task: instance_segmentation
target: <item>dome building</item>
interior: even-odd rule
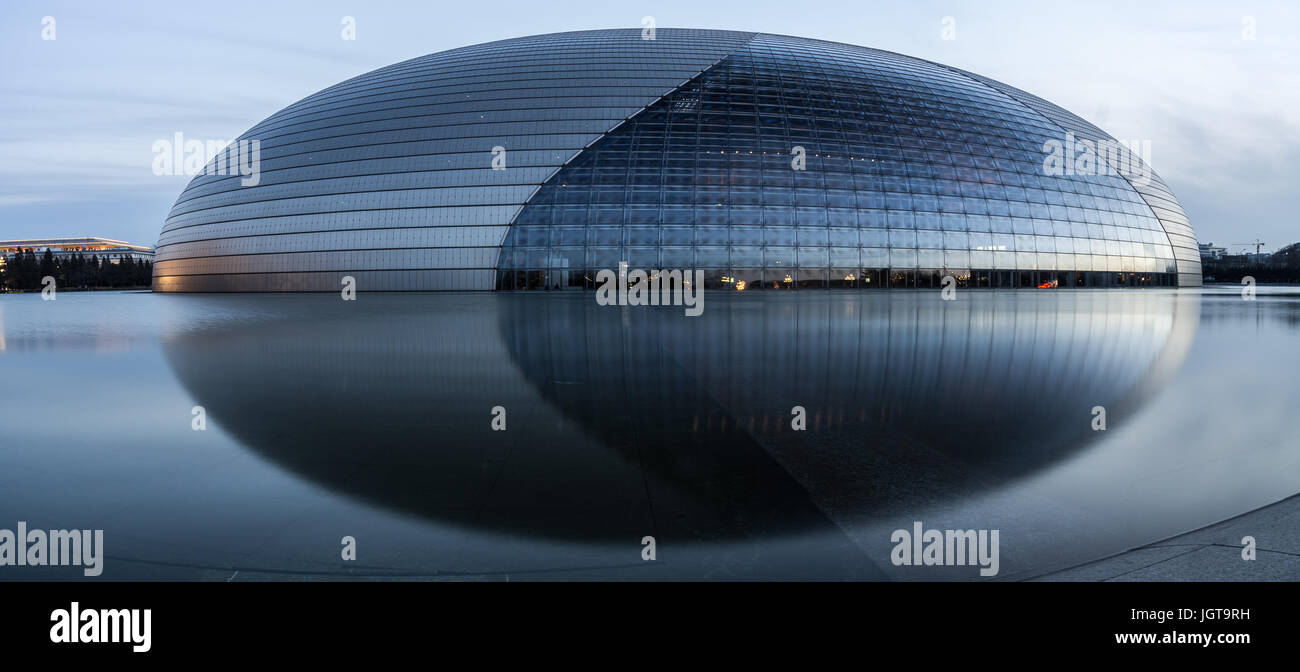
[[[154,268],[156,291],[338,291],[345,275],[362,291],[485,290],[558,290],[590,288],[600,269],[703,269],[706,287],[738,289],[937,287],[945,275],[968,287],[1200,286],[1198,245],[1185,213],[1167,186],[1139,156],[1081,118],[1030,94],[972,73],[884,51],[809,39],[728,31],[659,29],[651,40],[632,28],[542,35],[458,48],[392,65],[340,83],[282,109],[238,138],[260,146],[257,180],[222,174],[200,174],[182,192],[159,235]]]

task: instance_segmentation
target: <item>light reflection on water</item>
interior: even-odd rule
[[[1000,528],[1003,578],[1025,576],[1109,554],[1249,510],[1299,491],[1298,450],[1287,421],[1300,396],[1293,372],[1300,297],[1267,288],[1254,303],[1230,291],[1195,291],[972,292],[947,303],[936,292],[709,294],[701,318],[684,317],[680,310],[597,307],[589,294],[364,294],[354,303],[329,295],[240,295],[64,294],[52,304],[33,296],[0,296],[5,380],[39,381],[36,395],[9,384],[0,395],[9,432],[0,461],[0,517],[56,527],[103,527],[121,578],[218,578],[236,569],[269,572],[679,578],[977,578],[972,569],[900,568],[889,566],[890,532],[920,519],[929,528]],[[360,542],[357,567],[338,562],[338,539],[348,534]],[[641,563],[640,539],[649,534],[659,541],[660,562]],[[210,431],[189,431],[192,405],[205,407]],[[508,431],[490,430],[492,407],[507,408]],[[790,430],[790,408],[806,408],[808,430]],[[1106,407],[1108,430],[1092,431],[1093,406]]]

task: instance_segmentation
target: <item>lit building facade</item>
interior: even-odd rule
[[[945,275],[969,287],[1197,286],[1201,280],[1198,244],[1185,214],[1165,183],[1137,155],[1097,156],[1090,170],[1051,171],[1047,159],[1051,143],[1119,144],[1083,119],[1034,96],[972,73],[888,52],[808,39],[742,32],[660,29],[650,40],[634,29],[553,34],[493,42],[421,57],[356,77],[293,104],[240,136],[260,142],[261,162],[257,186],[242,186],[240,176],[200,175],[181,193],[158,238],[154,288],[163,291],[337,291],[346,275],[363,291],[440,290],[557,290],[590,288],[599,268],[704,269],[706,287],[736,289],[937,287]]]
[[[154,260],[153,248],[117,240],[97,237],[77,237],[16,240],[0,240],[0,258],[11,256],[20,252],[31,252],[41,256],[48,249],[55,258],[63,258],[79,255],[86,257],[96,256],[111,263],[119,263],[126,258],[130,258],[137,262]]]

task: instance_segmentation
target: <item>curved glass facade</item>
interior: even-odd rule
[[[361,291],[492,289],[500,246],[510,222],[537,188],[584,147],[750,39],[753,34],[712,31],[659,31],[655,41],[641,41],[639,29],[543,35],[483,44],[417,58],[350,79],[285,108],[238,138],[260,143],[260,174],[257,186],[242,186],[240,176],[200,175],[187,186],[169,214],[158,241],[154,285],[160,291],[337,291],[344,275],[354,276]],[[493,170],[494,147],[504,147],[506,170]]]
[[[1067,136],[1108,141],[1109,136],[1060,108],[1010,87],[942,65],[862,47],[766,34],[660,29],[655,40],[642,40],[640,30],[593,31],[531,37],[454,50],[391,66],[340,84],[281,111],[241,137],[262,141],[262,178],[258,186],[242,187],[238,176],[200,176],[180,195],[159,240],[154,286],[164,291],[336,291],[343,275],[355,276],[360,290],[567,289],[590,287],[597,270],[617,267],[705,269],[706,287],[750,288],[936,286],[945,274],[966,286],[1153,286],[1200,284],[1195,238],[1180,207],[1159,177],[1138,185],[1118,174],[1047,175],[1044,144]],[[505,148],[505,169],[492,169],[493,148]],[[800,170],[792,162],[798,147],[806,158]]]

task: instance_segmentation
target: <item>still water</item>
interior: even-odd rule
[[[1300,405],[1300,289],[1262,288],[1255,302],[1226,287],[1201,290],[968,292],[946,302],[935,292],[708,293],[702,317],[685,317],[680,308],[601,307],[591,294],[362,294],[352,303],[333,295],[166,295],[143,293],[62,293],[51,303],[34,294],[0,296],[0,528],[103,529],[107,559],[101,580],[380,577],[519,579],[980,579],[975,567],[897,567],[889,562],[894,529],[998,529],[1001,579],[1025,578],[1108,555],[1248,511],[1300,492],[1300,446],[1294,412]],[[77,568],[3,567],[0,579],[81,578]],[[357,560],[340,559],[344,536],[356,539]],[[804,407],[806,430],[791,429],[794,406]],[[655,561],[643,561],[643,537],[655,537]],[[504,409],[506,431],[492,430],[495,406]],[[193,430],[195,406],[202,406],[207,430]],[[1107,428],[1093,429],[1101,406]]]

